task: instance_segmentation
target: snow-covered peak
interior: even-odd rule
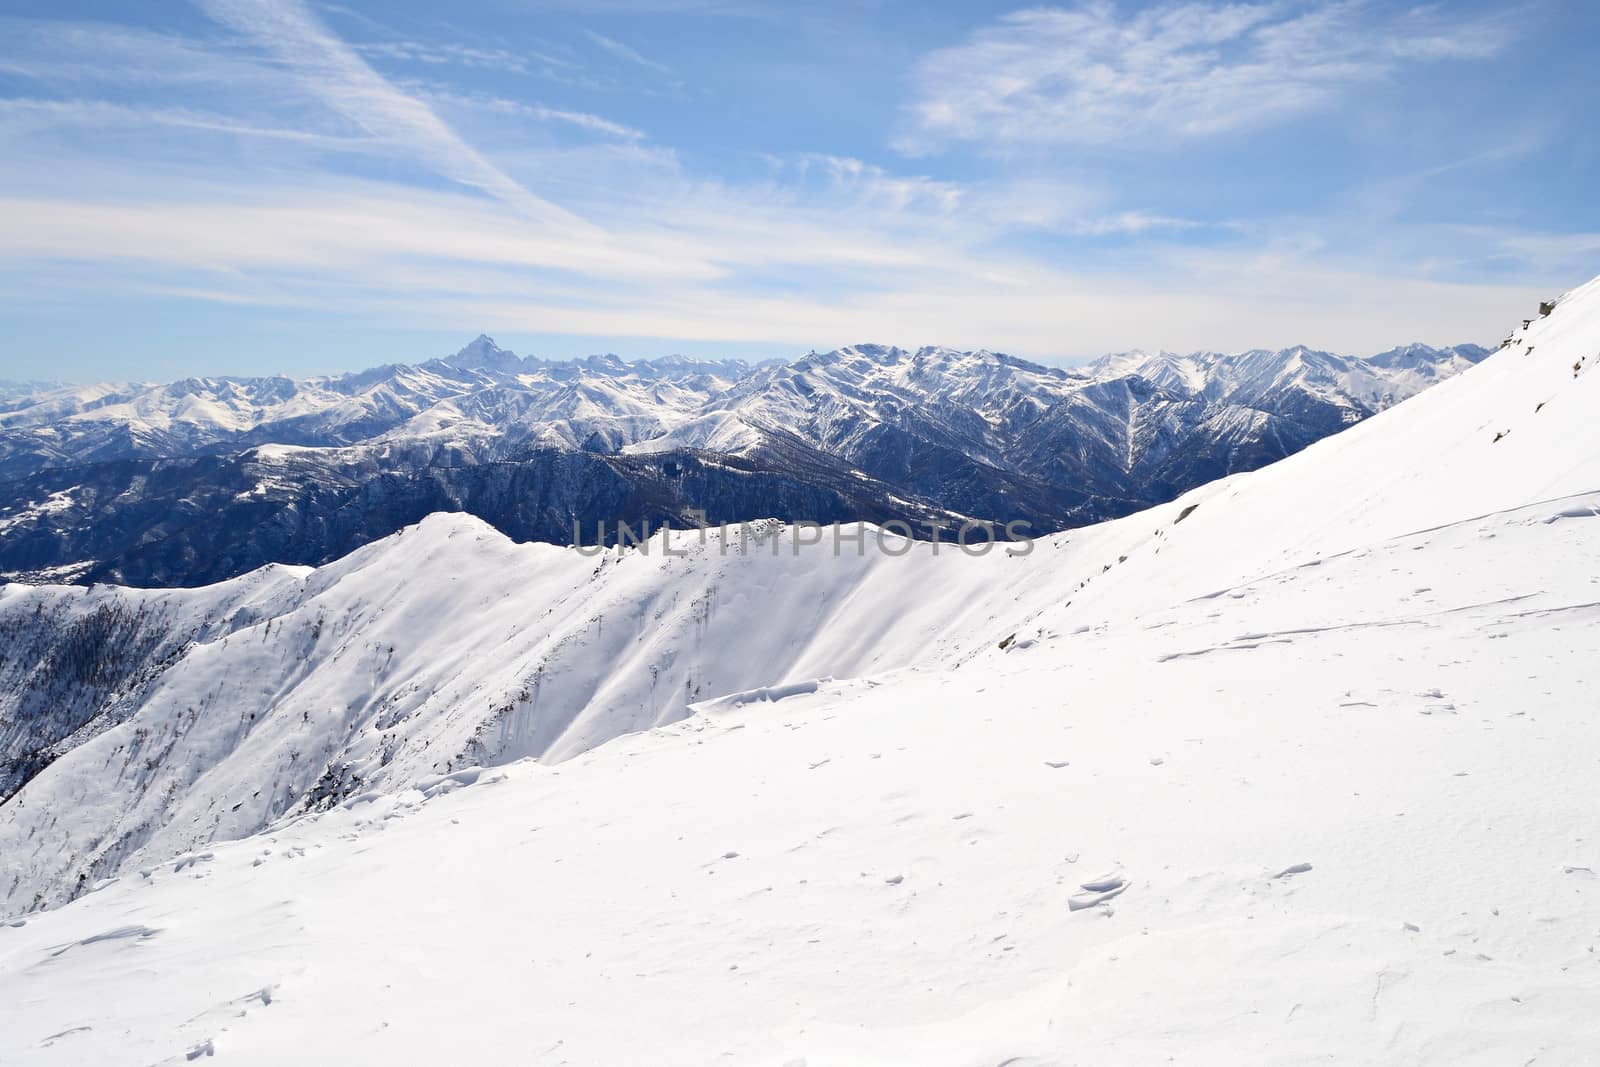
[[[522,368],[524,362],[515,353],[500,347],[487,334],[481,334],[453,355],[441,358],[440,362],[458,368],[476,370],[481,369],[513,374]]]
[[[1474,344],[1462,344],[1440,349],[1419,343],[1411,343],[1366,358],[1368,363],[1382,367],[1400,367],[1415,369],[1453,364],[1476,364],[1491,354],[1491,350]]]
[[[1185,355],[1164,350],[1154,353],[1148,353],[1142,350],[1131,351],[1109,355],[1089,365],[1089,373],[1097,377],[1140,377],[1161,388],[1184,393],[1197,393],[1204,390],[1208,374],[1222,356],[1212,352],[1198,352]]]
[[[1108,356],[1090,365],[1093,375],[1137,375],[1161,388],[1185,394],[1201,395],[1254,408],[1280,403],[1286,395],[1297,392],[1330,401],[1353,400],[1364,406],[1392,403],[1471,366],[1488,353],[1476,345],[1460,345],[1442,349],[1415,343],[1366,358],[1335,354],[1301,345],[1276,350],[1258,349],[1232,354],[1204,350],[1188,354],[1131,352]]]

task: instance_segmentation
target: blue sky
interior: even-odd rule
[[[94,0],[0,4],[0,377],[82,379],[341,370],[450,352],[482,330],[521,352],[772,356],[862,341],[987,347],[1059,362],[1135,347],[1234,349],[1302,343],[1360,354],[1404,342],[1493,341],[1537,300],[1600,273],[1598,5],[1574,0],[1416,5],[1346,0],[1019,5],[967,2],[776,3],[771,0],[390,0],[203,0],[135,5]]]

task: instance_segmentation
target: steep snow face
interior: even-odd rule
[[[467,519],[439,517],[329,567],[260,579],[261,622],[203,637],[146,688],[133,713],[55,761],[1,808],[0,849],[19,881],[57,892],[82,870],[49,857],[145,825],[119,878],[65,907],[0,928],[0,1055],[39,1063],[219,1056],[265,1065],[304,1052],[354,1062],[487,1061],[876,1064],[1245,1062],[1583,1063],[1600,1050],[1596,817],[1600,513],[1600,281],[1574,292],[1475,369],[1265,470],[1212,484],[1156,509],[1043,541],[1026,557],[790,551],[610,554],[604,561],[545,546],[514,546]],[[174,857],[172,850],[245,832],[257,782],[291,802],[263,834]],[[81,590],[9,590],[0,605],[46,604]],[[159,769],[119,764],[136,740]]]
[[[0,813],[0,852],[23,857],[5,891],[6,911],[53,903],[125,867],[257,831],[283,814],[338,803],[356,792],[403,787],[423,777],[533,756],[558,760],[620,735],[678,719],[697,700],[769,685],[944,661],[994,641],[986,597],[1004,588],[1022,604],[1042,606],[1047,587],[1027,582],[1040,569],[999,547],[983,559],[961,557],[954,547],[906,541],[855,527],[864,543],[796,545],[794,532],[767,523],[746,533],[660,536],[642,551],[611,550],[598,557],[543,544],[516,545],[471,517],[443,514],[317,571],[277,569],[185,595],[101,587],[90,591],[9,586],[0,595],[0,630],[29,637],[0,653],[0,670],[25,680],[0,696],[0,722],[15,723],[11,777],[28,783]]]
[[[0,692],[0,804],[59,756],[138,709],[147,689],[194,644],[214,640],[275,612],[299,571],[274,566],[204,589],[147,593],[102,586],[70,593],[61,590],[8,586],[0,590]]]

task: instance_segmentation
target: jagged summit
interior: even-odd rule
[[[500,347],[487,334],[481,334],[453,355],[441,358],[439,362],[449,366],[465,369],[483,369],[512,374],[522,369],[524,361],[514,353]]]

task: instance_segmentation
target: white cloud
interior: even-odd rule
[[[869,338],[1007,348],[1034,356],[1086,355],[1126,346],[1224,348],[1303,341],[1325,347],[1373,351],[1401,338],[1456,340],[1492,336],[1525,300],[1523,289],[1428,282],[1430,263],[1449,263],[1439,277],[1475,277],[1475,249],[1513,257],[1541,283],[1572,268],[1539,235],[1486,242],[1476,235],[1385,226],[1383,250],[1340,220],[1278,220],[1255,229],[1196,235],[1197,223],[1123,197],[1107,182],[1068,172],[948,181],[835,154],[786,155],[761,179],[705,179],[639,131],[586,112],[383,78],[295,4],[206,0],[223,24],[246,35],[202,44],[164,37],[170,69],[150,71],[115,34],[87,33],[85,49],[108,62],[95,77],[110,84],[166,76],[184,91],[94,100],[14,101],[0,108],[13,151],[0,157],[0,301],[14,306],[116,295],[182,294],[185,299],[326,311],[348,322],[737,343],[825,347]],[[1235,42],[1244,34],[1257,52],[1303,51],[1291,38],[1310,25],[1246,6],[1202,9],[1192,4],[1159,12],[1162,40]],[[52,86],[83,93],[97,88],[65,45],[46,57],[69,60]],[[372,152],[359,169],[384,181],[340,174],[346,152]],[[238,137],[241,159],[186,131]],[[1200,236],[1271,251],[1202,250]],[[567,126],[562,137],[496,115]],[[1560,249],[1575,258],[1590,246],[1568,240]],[[217,112],[172,104],[198,97]],[[235,72],[250,91],[225,93]],[[117,127],[115,150],[100,129]],[[25,60],[50,69],[40,52]]]
[[[161,127],[250,138],[277,140],[325,149],[371,152],[377,141],[358,135],[341,135],[267,122],[253,123],[231,116],[179,107],[128,105],[93,99],[52,100],[29,98],[0,98],[0,128],[14,134],[60,129],[71,126],[136,128]]]
[[[424,102],[400,90],[372,69],[355,51],[321,25],[300,0],[198,0],[210,17],[258,42],[295,73],[303,85],[329,107],[378,138],[404,142],[441,175],[484,191],[528,216],[552,225],[574,226],[579,220],[531,193],[455,133]]]
[[[1191,220],[1141,211],[1127,211],[1086,220],[1073,227],[1072,232],[1086,236],[1137,235],[1161,231],[1182,231],[1202,228],[1203,224]]]
[[[115,83],[122,88],[162,87],[198,88],[231,85],[238,89],[251,89],[278,78],[228,49],[208,46],[179,36],[111,24],[0,18],[0,36],[7,44],[0,52],[0,72],[31,80],[57,84]]]
[[[851,198],[862,206],[899,212],[915,206],[927,206],[942,214],[949,214],[958,208],[966,194],[965,187],[957,183],[937,180],[921,175],[896,175],[879,166],[855,158],[807,152],[797,157],[770,159],[776,171],[790,173],[802,181],[819,174],[824,177],[827,188],[834,194]]]
[[[78,283],[97,291],[184,293],[190,299],[329,311],[350,320],[420,327],[720,342],[825,347],[868,339],[994,347],[1039,357],[1079,357],[1131,346],[1232,349],[1303,342],[1340,351],[1376,351],[1403,340],[1492,341],[1542,288],[1433,281],[1406,253],[1485,248],[1486,254],[1524,257],[1526,278],[1543,286],[1576,271],[1571,260],[1593,255],[1596,237],[1414,233],[1411,249],[1385,249],[1381,259],[1332,250],[1314,235],[1262,241],[1231,251],[1159,244],[1159,231],[1173,220],[1090,214],[1074,225],[1146,231],[1139,248],[1062,265],[996,242],[990,203],[1007,201],[1003,190],[972,189],[953,211],[933,199],[913,199],[896,208],[881,193],[828,182],[806,193],[787,185],[733,187],[689,179],[655,158],[632,167],[614,152],[594,161],[596,169],[624,170],[629,180],[593,192],[609,209],[602,239],[575,240],[513,215],[484,198],[345,180],[242,194],[190,185],[181,198],[153,195],[89,202],[39,196],[0,201],[0,215],[12,221],[0,253],[0,277],[22,278],[49,264],[76,263]],[[28,287],[8,281],[6,301],[31,300]]]
[[[1437,11],[1418,8],[1394,17],[1375,16],[1361,0],[1303,3],[1168,3],[1129,14],[1110,0],[1090,0],[1072,7],[1041,7],[1016,12],[979,31],[963,44],[930,53],[916,68],[911,130],[898,145],[907,152],[925,152],[949,140],[1002,144],[1086,145],[1173,140],[1217,134],[1268,124],[1321,107],[1354,85],[1384,78],[1405,62],[1490,56],[1506,43],[1498,22],[1449,21]]]
[[[584,30],[584,34],[601,49],[632,64],[666,75],[674,74],[670,68],[644,55],[626,43],[590,30]]]
[[[271,270],[306,275],[359,272],[368,280],[386,262],[474,263],[499,269],[552,271],[622,283],[654,278],[703,278],[719,276],[723,269],[679,245],[644,233],[595,241],[593,232],[572,233],[509,214],[496,204],[471,197],[351,181],[324,182],[314,185],[290,185],[240,196],[191,185],[183,197],[100,198],[92,202],[50,197],[0,198],[0,214],[11,221],[0,259],[144,262],[168,267],[226,273]]]
[[[551,107],[539,103],[512,99],[479,93],[461,94],[434,85],[421,89],[421,95],[441,105],[474,109],[484,112],[544,122],[557,122],[606,136],[629,141],[642,140],[647,137],[643,131],[592,113]]]
[[[476,47],[457,43],[427,43],[414,41],[395,40],[359,44],[352,46],[364,56],[432,66],[455,66],[520,74],[553,73],[550,68],[571,72],[580,69],[576,61],[544,51]]]

